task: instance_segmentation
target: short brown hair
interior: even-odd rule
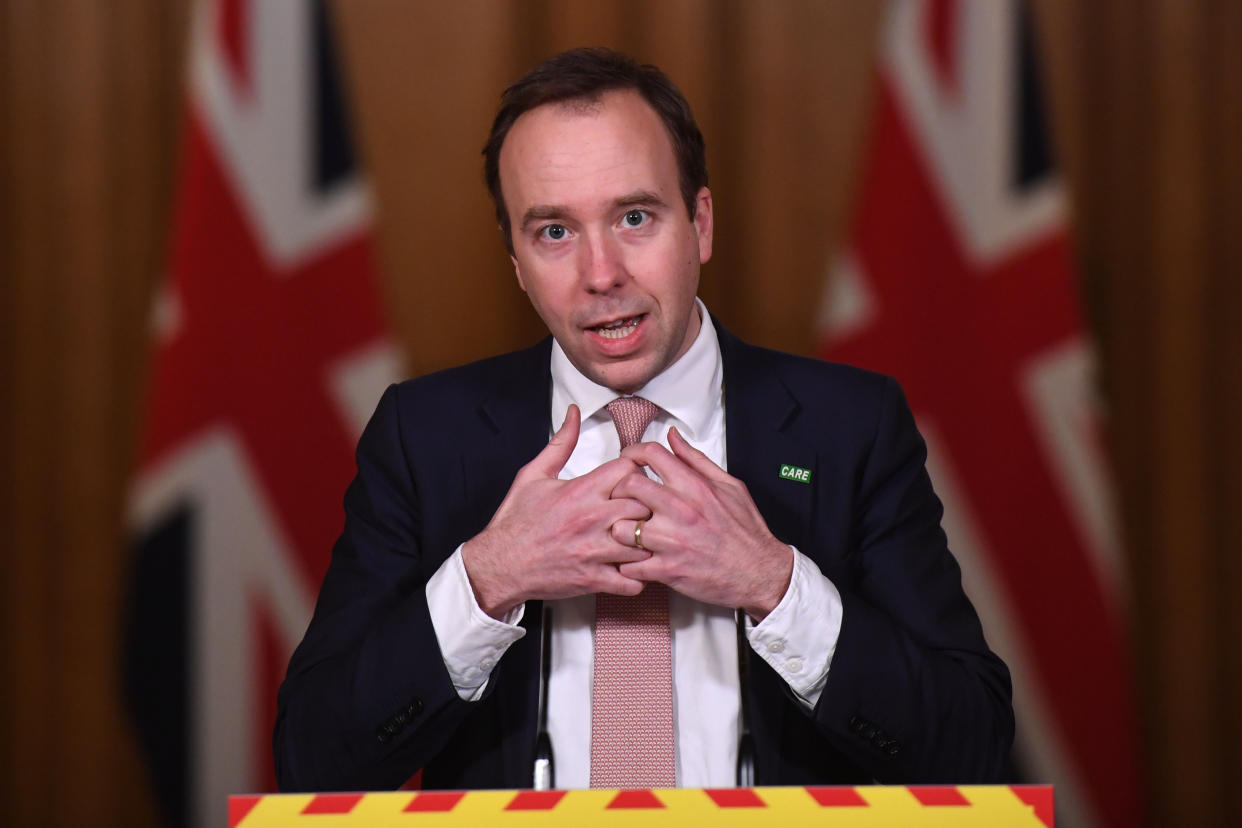
[[[495,205],[497,218],[511,254],[513,250],[510,218],[504,203],[499,172],[499,156],[507,134],[520,115],[541,105],[576,100],[596,101],[604,91],[633,89],[649,104],[661,119],[670,137],[678,166],[681,194],[691,218],[695,217],[697,192],[708,183],[704,141],[688,103],[682,94],[663,72],[653,65],[641,64],[629,56],[601,47],[570,49],[546,60],[503,92],[500,106],[483,150],[485,181]]]

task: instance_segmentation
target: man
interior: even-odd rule
[[[275,740],[276,773],[283,789],[378,789],[398,786],[421,768],[424,788],[528,787],[543,707],[559,787],[729,786],[739,763],[753,762],[758,784],[994,781],[1005,766],[1014,731],[1008,672],[988,649],[939,525],[941,511],[924,469],[925,451],[898,386],[881,375],[753,348],[718,326],[696,298],[700,265],[711,257],[714,227],[702,138],[683,97],[659,71],[605,50],[574,50],[551,59],[506,91],[485,152],[486,175],[518,281],[553,336],[533,348],[394,386],[387,391],[358,446],[358,474],[346,495],[346,522],[313,617],[281,689]]]

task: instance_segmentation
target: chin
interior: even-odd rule
[[[623,394],[633,394],[645,385],[656,374],[637,367],[631,367],[627,366],[625,370],[619,371],[599,371],[594,379],[599,384]]]

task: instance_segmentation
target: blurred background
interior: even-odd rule
[[[220,707],[246,709],[259,757],[274,701],[233,699],[239,687],[203,670],[266,675],[296,641],[340,521],[339,499],[350,473],[348,448],[386,375],[417,374],[531,343],[545,332],[514,282],[482,181],[480,151],[501,89],[543,58],[572,45],[609,45],[661,66],[687,94],[705,134],[716,213],[716,254],[704,270],[701,297],[726,326],[753,343],[867,363],[899,375],[923,424],[926,410],[953,466],[954,447],[931,381],[898,352],[863,347],[848,334],[890,295],[867,281],[867,261],[908,232],[862,221],[880,190],[898,204],[917,202],[919,186],[889,180],[884,136],[901,127],[902,54],[893,20],[911,14],[955,100],[1022,78],[979,58],[1027,42],[1013,35],[977,52],[955,47],[962,20],[991,19],[1009,3],[929,3],[910,13],[878,1],[634,0],[630,2],[350,0],[287,30],[278,24],[298,3],[211,2],[194,11],[189,0],[7,0],[0,8],[0,481],[0,546],[4,547],[0,823],[11,825],[154,825],[201,821],[195,779],[221,758],[202,758],[203,687]],[[1075,427],[1093,436],[1111,508],[1115,555],[1105,567],[1062,568],[1060,544],[1046,560],[1005,557],[1008,540],[1057,522],[1045,514],[1009,515],[1008,535],[986,508],[974,518],[990,563],[959,554],[980,613],[1007,615],[1016,632],[986,627],[1026,655],[1014,678],[1049,739],[1020,737],[1025,778],[1066,786],[1066,824],[1242,825],[1242,601],[1242,192],[1242,4],[1202,0],[1036,0],[1027,11],[1039,95],[1024,85],[1012,100],[1041,102],[1048,137],[1038,181],[1060,167],[1061,201],[1036,204],[1035,242],[1058,239],[1045,258],[1061,311],[1044,314],[1045,293],[1012,296],[987,325],[955,319],[951,307],[925,305],[916,350],[968,328],[998,334],[1048,315],[1057,336],[1095,344],[1095,359],[1078,366],[1101,415]],[[277,414],[247,422],[247,436],[294,464],[302,478],[327,465],[327,505],[298,508],[261,485],[253,500],[271,507],[281,543],[300,548],[264,636],[215,668],[182,652],[211,633],[191,562],[166,591],[142,569],[155,556],[150,523],[166,505],[148,486],[180,439],[174,431],[204,407],[203,386],[229,393],[215,367],[251,360],[273,388]],[[323,83],[325,30],[335,38],[341,110],[354,132],[331,160],[319,149],[323,216],[297,224],[268,214],[306,195],[256,186],[239,209],[204,180],[266,174],[284,163],[279,142],[250,157],[234,146],[213,166],[210,147],[268,123],[246,113],[289,110],[294,91],[267,88],[265,67],[296,37],[321,44],[302,68]],[[197,292],[249,267],[207,232],[228,208],[265,230],[270,250],[247,253],[276,273],[343,265],[357,309],[332,288],[318,293],[318,322],[284,322],[256,303],[250,313],[297,337],[270,347],[229,321],[188,360],[170,344]],[[278,368],[327,342],[371,353],[349,416],[321,445],[284,446],[281,433],[302,409],[282,404]],[[1033,646],[1041,628],[1060,626],[1111,642],[1104,683],[1055,657],[1065,643]],[[973,338],[949,353],[948,373],[968,374],[1002,348]],[[200,620],[166,628],[148,605],[151,593],[185,598]],[[199,716],[186,730],[195,759],[169,764],[161,724]],[[1038,436],[986,454],[988,468],[1017,467]],[[993,398],[967,384],[956,404],[977,415]],[[228,71],[193,75],[192,20],[205,68],[215,57]],[[987,182],[932,177],[945,192],[973,192]],[[961,459],[951,479],[972,500],[972,474]],[[950,173],[972,159],[969,147],[941,166]],[[360,194],[355,161],[368,173],[371,197]],[[1029,127],[1029,109],[1001,109]],[[231,551],[248,562],[244,532]],[[160,696],[164,676],[183,693]]]

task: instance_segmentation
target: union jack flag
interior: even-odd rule
[[[891,4],[883,29],[872,131],[846,250],[833,265],[824,300],[822,356],[894,374],[904,384],[929,448],[929,469],[945,506],[944,525],[989,639],[1013,671],[1020,773],[1055,785],[1059,824],[1125,826],[1142,824],[1138,742],[1125,628],[1126,598],[1112,514],[1109,482],[1092,395],[1092,348],[1080,316],[1074,262],[1065,217],[1065,197],[1049,151],[1029,16],[1018,0],[900,0]]]
[[[131,513],[135,544],[125,655],[126,696],[169,824],[225,825],[230,793],[274,790],[271,743],[276,691],[290,653],[304,632],[343,514],[339,499],[353,473],[352,449],[384,386],[398,375],[399,364],[376,299],[367,189],[355,161],[324,3],[202,0],[194,5],[178,195],[168,265],[153,314],[155,343],[139,469],[132,488]]]

